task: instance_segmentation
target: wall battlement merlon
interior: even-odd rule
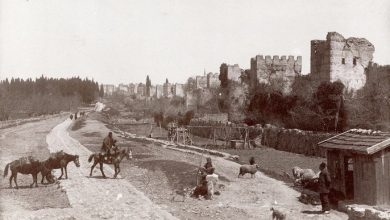
[[[256,55],[256,57],[251,58],[251,62],[264,62],[268,64],[275,63],[273,64],[288,63],[298,63],[300,66],[302,63],[302,56],[297,56],[296,58],[292,55],[287,55],[289,56],[284,55],[279,57],[278,55],[275,55],[271,57],[270,55],[265,56],[265,57],[262,55]]]

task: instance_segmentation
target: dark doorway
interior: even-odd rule
[[[354,183],[353,179],[354,163],[353,158],[349,157],[345,156],[347,157],[344,157],[344,161],[345,179],[345,183],[346,199],[351,200],[354,198]]]

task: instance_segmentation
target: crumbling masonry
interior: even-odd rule
[[[365,69],[373,58],[373,54],[375,50],[374,46],[367,40],[363,38],[355,38],[353,37],[346,39],[340,34],[336,32],[329,32],[327,35],[326,40],[311,40],[311,75],[312,79],[315,83],[341,81],[345,86],[347,91],[355,91],[360,89],[366,84],[366,76],[364,73]]]

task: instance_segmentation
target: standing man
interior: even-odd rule
[[[324,214],[329,214],[330,209],[329,196],[331,179],[327,169],[327,167],[326,163],[322,162],[319,167],[320,171],[319,178],[319,188],[320,198],[322,206],[322,210]]]

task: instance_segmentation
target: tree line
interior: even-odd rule
[[[30,78],[28,79],[13,78],[0,81],[0,120],[4,120],[22,117],[28,117],[45,114],[50,114],[57,113],[63,110],[71,110],[82,104],[89,104],[96,100],[100,96],[101,98],[104,94],[103,87],[93,80],[87,78],[83,79],[76,77],[67,79],[61,78],[60,79],[41,76],[41,77],[34,80]]]

